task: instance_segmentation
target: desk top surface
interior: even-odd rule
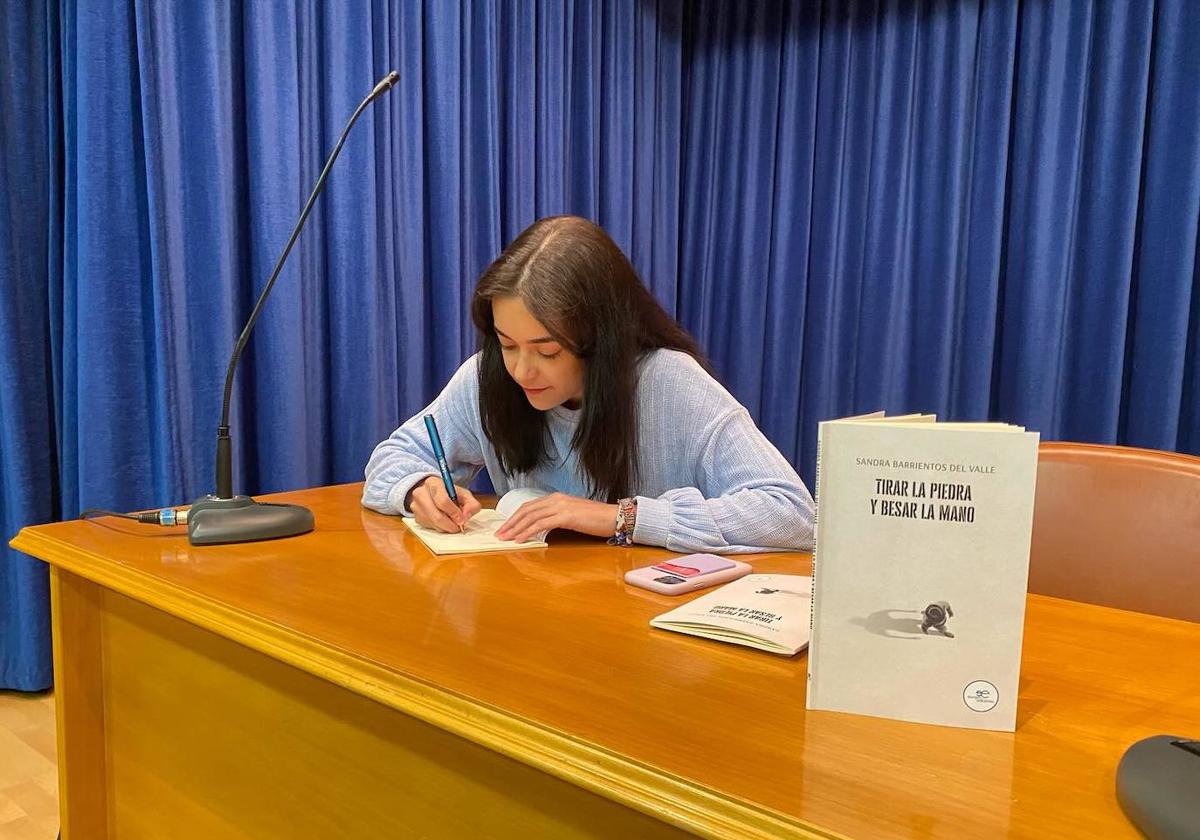
[[[591,538],[551,535],[551,548],[501,554],[434,556],[397,520],[359,507],[360,484],[284,494],[314,510],[318,530],[289,540],[231,546],[191,547],[181,532],[117,520],[57,523],[23,530],[13,545],[57,566],[168,611],[595,790],[714,837],[753,821],[757,835],[884,837],[997,836],[1137,836],[1114,800],[1115,767],[1125,747],[1154,733],[1200,736],[1200,625],[1036,596],[1029,596],[1016,735],[960,730],[805,709],[806,662],[649,628],[648,619],[684,601],[626,586],[623,572],[670,555],[659,549],[611,547]],[[746,557],[758,572],[808,574],[808,555],[776,554]]]

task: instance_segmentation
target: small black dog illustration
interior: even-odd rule
[[[929,604],[922,612],[923,618],[921,625],[921,632],[927,634],[930,629],[935,629],[948,638],[954,638],[954,634],[945,627],[949,618],[953,616],[953,612],[948,602],[942,601]]]

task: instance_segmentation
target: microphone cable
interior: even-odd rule
[[[188,509],[163,508],[158,510],[132,514],[118,512],[96,508],[90,508],[81,512],[78,518],[85,521],[104,516],[124,519],[146,524],[152,524],[167,527],[186,525],[188,517]]]

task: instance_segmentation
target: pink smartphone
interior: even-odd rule
[[[626,572],[624,579],[626,583],[666,595],[679,595],[737,579],[751,572],[752,568],[746,563],[711,554],[693,554],[659,562],[652,566],[643,567]]]

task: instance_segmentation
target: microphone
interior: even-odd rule
[[[229,417],[234,372],[251,331],[280,272],[325,183],[334,162],[338,157],[350,130],[361,114],[372,102],[391,89],[399,81],[399,74],[394,69],[379,81],[350,117],[324,167],[281,254],[250,315],[233,349],[225,377],[223,405],[217,433],[216,462],[216,492],[196,500],[188,511],[187,520],[189,543],[196,545],[210,545],[274,539],[307,533],[315,527],[312,512],[303,505],[260,503],[245,495],[234,495],[232,488],[232,459]]]
[[[368,101],[373,100],[389,90],[399,82],[399,73],[393,69],[382,79],[376,85],[368,97]]]

